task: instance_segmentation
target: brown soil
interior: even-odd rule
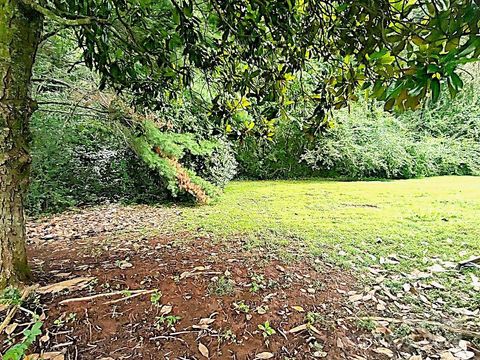
[[[158,236],[146,240],[137,234],[130,240],[117,240],[104,236],[62,239],[54,241],[37,241],[29,246],[29,254],[36,282],[43,285],[81,276],[94,276],[97,280],[91,286],[79,291],[42,296],[39,303],[29,303],[28,308],[45,315],[43,330],[44,337],[35,345],[34,352],[62,351],[67,359],[206,359],[199,349],[200,343],[207,347],[210,359],[255,359],[258,354],[269,352],[277,359],[374,359],[380,356],[369,352],[365,335],[351,322],[344,319],[351,315],[342,295],[355,287],[356,281],[351,274],[318,261],[283,261],[265,250],[246,251],[240,241],[218,244],[207,238],[183,240],[186,236]],[[124,297],[129,294],[59,305],[62,300],[121,290],[132,290],[157,288],[162,295],[159,303],[152,302],[151,295],[144,295],[112,304],[106,302]],[[173,310],[166,316],[176,316],[181,318],[171,326],[158,321],[163,305],[171,305]],[[291,329],[306,323],[307,317],[314,318],[314,330],[291,333]],[[276,333],[266,337],[258,326],[268,321]],[[246,303],[250,309],[247,315],[235,308],[234,303]],[[18,312],[16,322],[27,321],[26,313]],[[215,319],[211,324],[200,326],[203,318]],[[21,333],[22,326],[15,331]]]

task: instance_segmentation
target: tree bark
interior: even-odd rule
[[[30,277],[30,271],[27,263],[24,208],[24,201],[28,185],[30,165],[29,144],[30,140],[29,125],[30,118],[36,106],[35,102],[31,99],[31,78],[33,65],[42,30],[43,18],[39,13],[27,7],[19,0],[0,0],[0,288],[26,280]]]

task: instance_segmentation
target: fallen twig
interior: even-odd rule
[[[119,295],[123,295],[127,292],[130,294],[141,294],[146,293],[144,292],[148,290],[125,290],[121,291],[117,291],[108,293],[97,294],[89,296],[84,297],[72,298],[64,300],[63,300],[58,304],[63,305],[74,302],[90,301],[98,298],[105,297],[109,297]]]
[[[131,299],[139,296],[153,293],[158,291],[158,289],[155,289],[151,290],[144,290],[119,299],[109,301],[104,303],[104,305],[112,304]]]
[[[22,291],[22,295],[20,300],[18,304],[15,305],[8,311],[6,316],[4,320],[0,326],[0,335],[9,324],[15,315],[17,311],[21,306],[21,305],[28,297],[38,286],[39,285],[35,285],[33,286],[27,287]]]
[[[186,341],[180,338],[178,338],[174,336],[157,336],[149,339],[151,341],[159,340],[160,339],[171,340],[175,340],[179,341],[183,343],[186,343]]]
[[[462,268],[470,265],[479,267],[480,265],[480,256],[476,256],[467,260],[459,262],[457,266],[457,269],[461,269]]]

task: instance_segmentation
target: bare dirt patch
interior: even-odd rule
[[[306,358],[321,357],[333,359],[347,358],[352,354],[364,355],[365,351],[357,345],[362,333],[346,321],[336,321],[349,315],[342,306],[343,299],[337,290],[346,291],[353,286],[354,280],[349,274],[327,267],[320,269],[304,263],[284,264],[270,255],[242,251],[233,245],[226,247],[201,238],[187,243],[169,238],[155,238],[143,243],[134,242],[117,247],[112,245],[99,255],[96,244],[50,243],[31,246],[30,252],[35,268],[36,279],[42,284],[52,283],[64,278],[91,276],[97,279],[89,288],[73,293],[43,296],[41,302],[47,316],[44,327],[49,334],[49,340],[39,345],[35,351],[63,350],[67,359],[97,359],[108,357],[116,359],[201,358],[224,358],[251,359],[272,354],[276,358]],[[63,300],[115,292],[125,290],[123,294],[61,304]],[[155,293],[128,298],[133,290],[158,289]],[[309,323],[312,328],[289,333],[295,327]],[[269,334],[258,326],[268,323],[275,333]]]
[[[480,355],[475,342],[480,337],[475,324],[477,310],[468,308],[454,309],[456,313],[461,310],[462,318],[453,319],[438,306],[440,299],[430,303],[425,294],[438,288],[432,274],[412,272],[404,282],[400,274],[383,268],[382,264],[368,268],[373,278],[366,272],[352,273],[302,252],[301,243],[292,248],[282,248],[281,258],[265,242],[265,248],[251,248],[250,242],[241,237],[218,240],[173,230],[172,224],[181,213],[180,209],[110,205],[77,211],[29,222],[29,252],[36,288],[33,295],[18,308],[0,336],[2,353],[24,340],[25,330],[32,328],[33,313],[42,321],[42,332],[27,351],[36,355],[26,359],[56,359],[249,359],[411,359],[473,359]],[[0,322],[13,310],[0,306]],[[457,271],[459,277],[467,275]]]
[[[32,237],[29,252],[35,280],[40,286],[80,277],[93,277],[93,281],[79,290],[38,295],[37,301],[29,301],[23,307],[40,315],[43,320],[42,337],[30,350],[34,353],[57,352],[66,359],[279,359],[374,359],[383,357],[368,350],[365,333],[347,318],[351,314],[345,305],[346,300],[344,294],[355,287],[356,281],[351,274],[318,261],[286,262],[261,249],[246,251],[240,243],[219,244],[206,237],[187,241],[180,235],[161,235],[150,238],[139,235],[137,223],[121,228],[130,235],[115,239],[115,230],[82,230],[80,224],[85,221],[98,224],[102,210],[93,214],[62,215],[54,221],[47,219],[31,224],[38,234]],[[28,313],[19,311],[14,321],[19,324],[10,338],[20,337],[29,320]],[[115,224],[122,223],[116,217]]]

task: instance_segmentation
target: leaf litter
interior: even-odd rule
[[[36,279],[42,284],[41,305],[31,309],[44,314],[46,335],[32,350],[32,354],[54,354],[56,349],[62,348],[61,355],[69,359],[81,352],[83,359],[151,358],[154,354],[166,354],[170,357],[238,358],[261,359],[275,358],[382,359],[473,359],[479,355],[477,338],[479,315],[478,303],[470,301],[474,292],[478,293],[478,260],[474,258],[456,263],[435,258],[423,260],[427,265],[404,273],[393,270],[404,258],[395,254],[379,258],[379,265],[368,268],[372,281],[362,289],[351,274],[319,259],[284,263],[274,254],[263,249],[245,250],[241,247],[242,240],[230,242],[228,247],[212,243],[208,238],[196,238],[194,242],[188,241],[191,235],[187,234],[182,238],[161,227],[165,220],[176,216],[176,210],[153,209],[152,219],[145,215],[145,209],[115,205],[56,216],[30,223],[30,254]],[[234,280],[234,293],[226,296],[212,296],[207,291],[211,275],[221,275]],[[156,291],[157,287],[162,294],[161,304],[155,304],[146,296],[131,297],[133,291]],[[269,282],[257,292],[250,291],[252,273],[261,273]],[[448,297],[452,279],[466,292],[453,305]],[[278,332],[266,340],[257,328],[268,320]],[[233,303],[248,303],[250,311],[246,313],[235,310]],[[119,302],[101,301],[102,295],[117,293]],[[24,323],[25,312],[16,314],[14,326]],[[72,292],[77,292],[80,298],[90,298],[87,302],[72,301]],[[144,227],[154,229],[157,236],[145,236]],[[59,324],[57,320],[69,316],[76,320]],[[11,337],[21,333],[14,328],[9,328]],[[326,285],[320,289],[314,287],[315,281]],[[71,278],[58,283],[58,277]],[[104,357],[114,352],[116,357]]]

